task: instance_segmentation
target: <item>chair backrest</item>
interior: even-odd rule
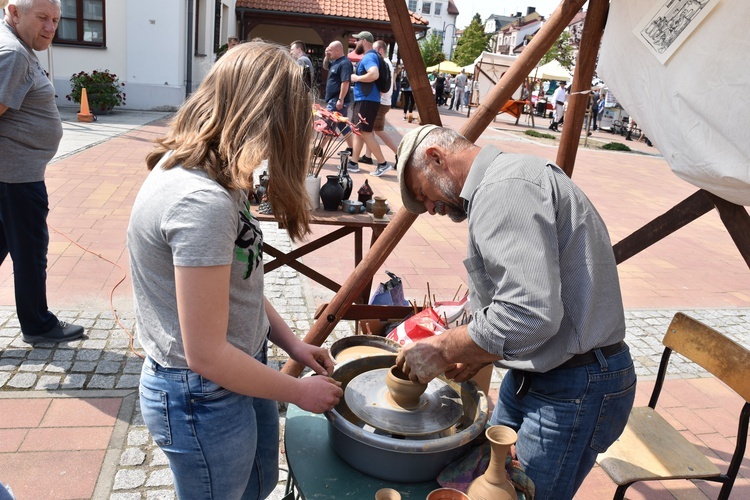
[[[744,398],[746,402],[750,402],[750,351],[708,326],[682,313],[677,313],[673,319],[668,329],[663,342],[665,346],[695,362],[721,380]]]

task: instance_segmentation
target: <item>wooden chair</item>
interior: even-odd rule
[[[648,407],[636,407],[632,409],[626,428],[620,438],[604,453],[597,460],[600,466],[618,486],[614,498],[623,499],[627,488],[633,483],[641,481],[679,479],[701,479],[723,483],[718,499],[728,499],[745,453],[750,415],[750,352],[715,330],[681,313],[676,313],[663,340],[665,346],[654,389]],[[724,474],[705,456],[704,452],[689,442],[656,411],[657,400],[661,391],[672,351],[676,352],[706,369],[740,395],[745,401],[739,416],[739,426],[735,448],[727,470]]]

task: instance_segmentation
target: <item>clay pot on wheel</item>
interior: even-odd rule
[[[387,212],[388,208],[386,204],[385,205],[386,198],[381,196],[374,196],[374,203],[372,207],[373,213],[374,218],[379,219],[383,218]]]
[[[394,365],[389,370],[386,376],[386,385],[393,400],[397,405],[404,409],[411,410],[416,409],[419,405],[421,396],[427,388],[427,384],[412,382],[401,370],[398,366]]]
[[[474,500],[517,500],[517,494],[515,489],[508,479],[505,466],[506,458],[511,446],[517,441],[517,434],[513,429],[502,425],[493,425],[484,432],[491,445],[491,455],[489,464],[485,473],[477,478],[471,483],[467,492],[469,499]]]

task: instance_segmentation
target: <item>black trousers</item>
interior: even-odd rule
[[[13,262],[15,299],[17,312],[22,332],[27,335],[38,335],[46,333],[56,325],[58,320],[48,308],[46,294],[47,256],[49,236],[46,219],[49,211],[47,190],[44,181],[26,183],[0,183],[0,265],[10,253]]]

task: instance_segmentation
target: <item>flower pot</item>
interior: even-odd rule
[[[320,205],[320,195],[321,181],[320,177],[307,176],[305,180],[305,185],[307,193],[310,199],[310,209],[313,210],[318,209]]]
[[[470,485],[467,494],[470,500],[517,500],[517,494],[514,487],[508,479],[505,466],[506,458],[511,446],[517,441],[517,434],[513,429],[502,425],[494,425],[487,429],[485,433],[491,445],[491,453],[489,465],[485,473],[474,480]]]
[[[334,211],[338,210],[340,204],[343,199],[343,188],[339,183],[339,175],[326,175],[327,181],[320,189],[320,197],[323,203],[324,209],[328,211]]]

